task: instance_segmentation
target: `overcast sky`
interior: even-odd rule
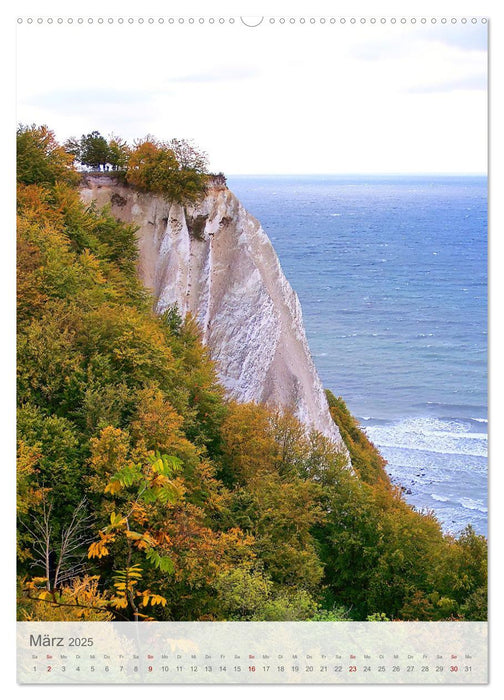
[[[246,173],[481,173],[486,171],[487,114],[486,109],[487,28],[485,24],[378,24],[272,25],[266,20],[256,28],[245,27],[238,19],[233,25],[164,24],[54,25],[21,24],[18,28],[18,122],[48,124],[61,140],[97,129],[105,136],[113,132],[130,140],[151,133],[162,139],[177,137],[191,138],[210,155],[211,168],[231,174]]]

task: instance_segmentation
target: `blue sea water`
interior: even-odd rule
[[[458,532],[470,522],[478,533],[487,533],[487,183],[485,177],[417,176],[231,176],[227,183],[246,207],[262,224],[272,241],[287,277],[299,296],[311,352],[324,385],[342,397],[387,460],[392,480],[404,487],[406,500],[419,509],[433,510],[447,531]]]

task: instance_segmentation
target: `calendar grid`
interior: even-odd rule
[[[399,622],[381,623],[253,623],[166,622],[144,623],[70,623],[20,622],[18,626],[18,679],[20,683],[152,683],[157,684],[270,683],[418,683],[481,684],[487,682],[487,624],[478,622],[412,623]]]

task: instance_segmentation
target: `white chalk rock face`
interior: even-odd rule
[[[345,449],[338,429],[332,421],[323,388],[308,348],[299,300],[283,273],[271,242],[257,220],[248,213],[228,188],[217,177],[200,203],[186,206],[170,203],[161,196],[141,192],[108,175],[84,175],[80,198],[86,203],[95,202],[99,208],[110,204],[112,214],[122,221],[136,225],[139,251],[138,273],[144,285],[152,291],[159,314],[176,302],[182,316],[190,311],[198,320],[203,336],[216,363],[220,379],[230,394],[239,401],[252,401],[291,409],[304,424],[317,430]]]

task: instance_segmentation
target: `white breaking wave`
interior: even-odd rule
[[[477,499],[477,500],[466,497],[461,497],[457,502],[461,504],[465,508],[472,510],[476,510],[483,513],[487,513],[488,511],[484,504],[481,500]]]
[[[448,502],[450,499],[446,497],[439,495],[435,494],[431,494],[431,498],[432,498],[437,501],[444,502]]]
[[[365,431],[373,443],[378,447],[386,447],[411,450],[416,450],[443,454],[464,455],[478,457],[486,457],[488,438],[486,433],[474,433],[468,432],[470,427],[467,422],[432,418],[409,418],[394,424],[384,425],[366,426]]]

